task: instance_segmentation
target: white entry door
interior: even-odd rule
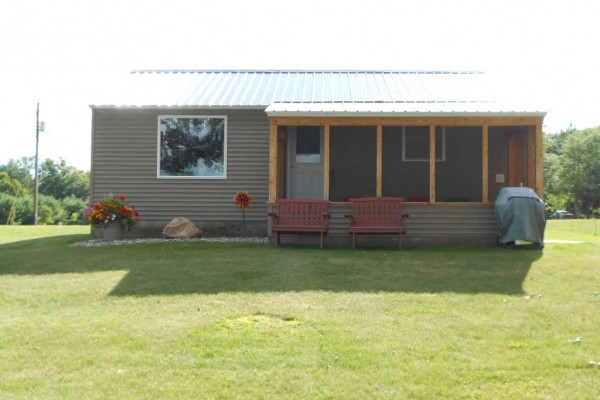
[[[323,199],[323,157],[322,153],[323,143],[323,137],[322,128],[318,126],[298,126],[288,128],[288,185],[288,190],[289,198],[300,198]]]

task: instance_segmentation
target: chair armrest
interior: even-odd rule
[[[279,217],[277,213],[273,212],[269,212],[266,214],[272,218],[272,223],[276,224],[277,222],[278,224]]]

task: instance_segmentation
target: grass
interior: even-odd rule
[[[549,244],[542,252],[494,248],[408,248],[400,252],[390,248],[353,250],[342,248],[285,247],[277,250],[268,245],[191,243],[176,243],[88,248],[68,246],[87,238],[85,227],[0,227],[0,399],[85,399],[280,398],[535,399],[594,399],[600,397],[600,368],[587,363],[600,360],[600,277],[600,241],[593,231],[567,229],[563,220],[548,223],[547,238],[580,240],[581,244]]]
[[[34,239],[68,235],[85,234],[89,234],[90,230],[89,226],[68,225],[64,226],[40,225],[35,227],[15,225],[13,226],[4,226],[0,225],[0,245],[8,243]]]
[[[582,234],[585,236],[585,240],[590,241],[600,241],[600,219],[572,219],[570,220],[551,220],[547,222],[547,232],[546,237],[556,239],[567,239]]]

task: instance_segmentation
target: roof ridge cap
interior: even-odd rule
[[[275,74],[279,73],[284,74],[318,74],[337,73],[360,74],[407,74],[426,75],[445,74],[450,75],[454,74],[458,75],[479,74],[483,74],[483,71],[453,70],[403,70],[383,69],[379,70],[373,69],[136,69],[131,71],[132,74],[188,74],[211,73],[227,73],[231,74],[244,73],[269,74]]]

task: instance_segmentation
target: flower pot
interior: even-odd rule
[[[123,239],[123,234],[124,232],[119,223],[110,223],[105,226],[103,226],[101,231],[102,233],[102,240],[107,241],[112,241],[119,240]]]

